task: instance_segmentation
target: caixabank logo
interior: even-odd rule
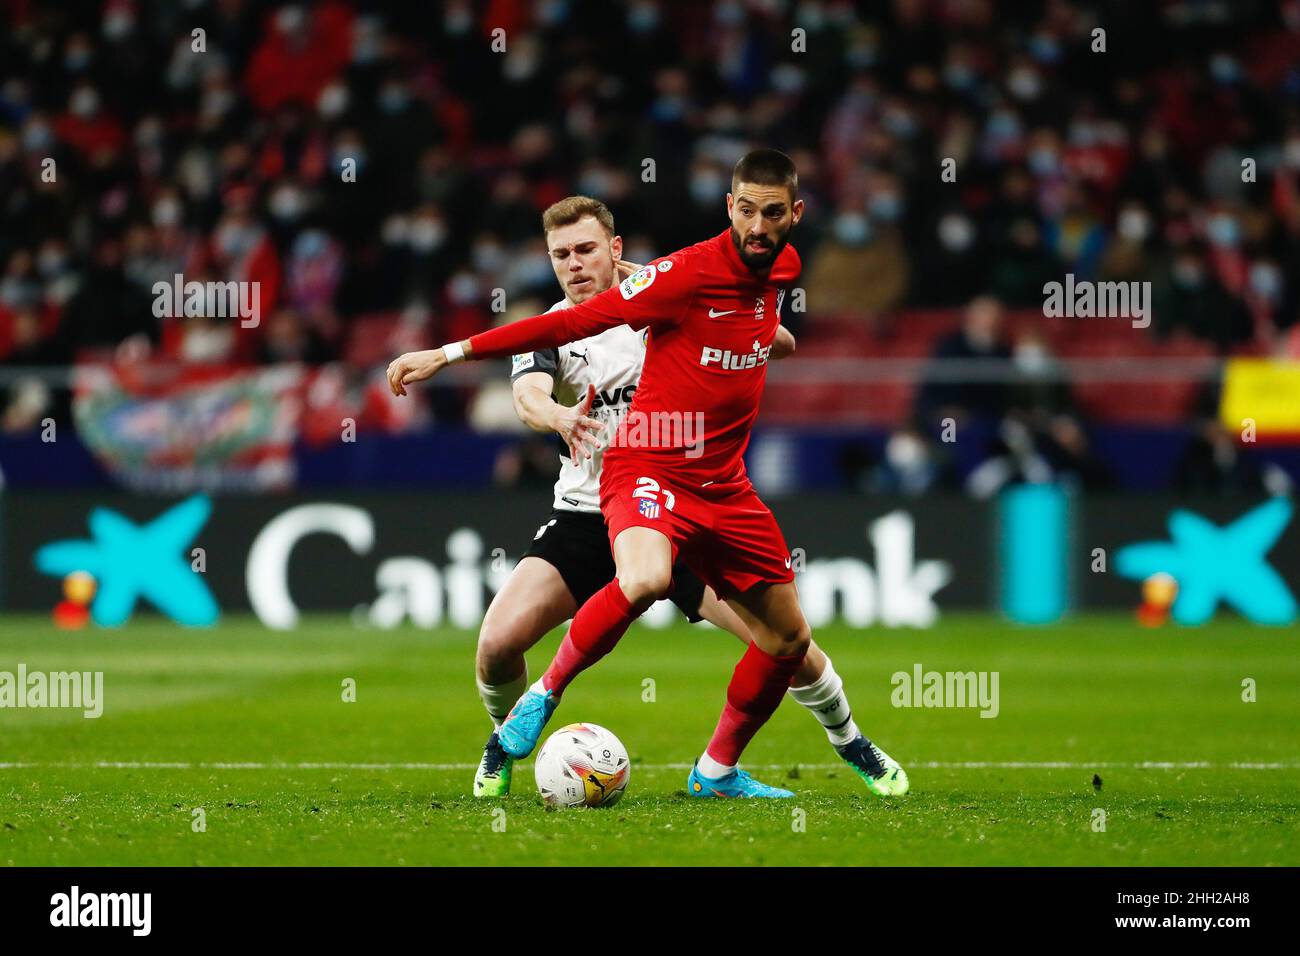
[[[1169,541],[1143,541],[1123,547],[1116,557],[1116,571],[1123,577],[1144,581],[1163,574],[1176,584],[1170,615],[1176,623],[1192,626],[1208,623],[1221,603],[1232,607],[1248,620],[1261,625],[1282,626],[1297,620],[1297,602],[1288,585],[1267,557],[1290,523],[1294,509],[1290,499],[1278,497],[1263,503],[1222,527],[1189,509],[1175,509],[1168,518]]]
[[[1207,624],[1223,606],[1255,624],[1278,627],[1296,621],[1298,603],[1281,569],[1294,569],[1299,542],[1296,533],[1286,534],[1295,510],[1291,500],[1280,496],[1250,507],[1225,500],[1200,499],[1194,507],[1187,503],[1135,497],[1102,497],[1077,500],[1061,488],[1048,485],[1022,485],[1001,494],[997,505],[998,581],[1001,608],[1010,619],[1027,624],[1052,624],[1077,607],[1132,605],[1136,592],[1126,581],[1141,582],[1138,621],[1151,627],[1169,620],[1186,627]],[[1169,539],[1152,540],[1161,523]]]
[[[219,607],[195,563],[202,558],[192,552],[191,545],[212,514],[212,501],[204,495],[196,495],[169,508],[153,519],[140,525],[109,507],[93,508],[88,519],[89,538],[62,540],[43,545],[34,556],[38,571],[64,579],[65,600],[56,610],[56,620],[74,627],[87,615],[99,626],[116,627],[126,623],[142,599],[183,626],[209,626],[219,619]]]

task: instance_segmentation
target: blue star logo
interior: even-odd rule
[[[218,605],[201,576],[189,564],[189,545],[210,517],[212,506],[210,498],[199,494],[179,503],[142,527],[116,512],[103,507],[92,510],[88,523],[92,538],[53,542],[38,549],[34,561],[39,572],[61,577],[79,570],[94,576],[99,589],[90,611],[94,622],[105,627],[116,627],[128,621],[139,598],[144,598],[181,625],[204,626],[215,623],[219,615]]]
[[[1168,519],[1170,542],[1142,542],[1124,547],[1116,556],[1116,571],[1124,577],[1142,580],[1158,572],[1166,572],[1177,580],[1180,590],[1171,612],[1174,620],[1183,625],[1198,625],[1210,620],[1220,600],[1230,605],[1254,623],[1285,626],[1297,617],[1297,601],[1280,575],[1266,560],[1266,555],[1288,525],[1292,514],[1292,503],[1287,498],[1274,498],[1222,528],[1189,510],[1175,510]]]

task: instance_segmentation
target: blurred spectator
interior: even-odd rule
[[[966,310],[960,334],[918,344],[939,359],[1050,364],[1054,331],[1008,345],[999,307],[1038,309],[1045,284],[1065,276],[1154,283],[1154,335],[1190,334],[1224,352],[1300,349],[1300,114],[1295,101],[1300,3],[1218,5],[1221,22],[1207,29],[1198,4],[1128,5],[1102,70],[1090,48],[1094,11],[1083,4],[856,2],[673,4],[636,0],[596,16],[574,3],[218,2],[5,5],[0,39],[0,362],[39,365],[84,359],[348,363],[372,317],[382,345],[419,346],[469,335],[559,297],[539,234],[541,210],[568,192],[592,193],[612,204],[632,261],[644,262],[722,230],[731,164],[750,146],[773,145],[797,157],[807,214],[792,239],[804,258],[808,314],[800,354],[854,335],[861,319],[906,308]],[[926,488],[951,470],[943,449],[916,443],[948,414],[984,421],[1022,476],[1038,465],[1096,482],[1085,422],[1052,375],[1019,386],[931,380],[916,395],[917,426],[900,429],[879,466],[888,487]],[[152,287],[180,273],[186,280],[259,282],[261,321],[256,329],[215,318],[154,318]],[[457,421],[472,389],[422,395],[438,421]],[[342,370],[340,392],[366,394],[368,368]],[[798,22],[815,57],[790,52],[790,30]],[[27,392],[13,421],[29,420],[36,393]],[[508,31],[503,54],[489,43],[496,26]]]
[[[931,430],[938,431],[947,418],[959,426],[973,419],[990,422],[1000,419],[1009,408],[1009,387],[998,381],[951,381],[930,377],[918,392],[915,409],[916,418]],[[965,310],[961,329],[938,344],[933,354],[935,360],[976,362],[983,360],[1010,362],[1011,352],[1003,337],[1003,312],[1001,303],[991,296],[980,296],[971,301]]]

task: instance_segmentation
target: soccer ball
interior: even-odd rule
[[[540,750],[535,762],[535,778],[538,789],[545,803],[551,808],[611,806],[621,798],[630,777],[630,763],[626,749],[612,732],[595,724],[575,723],[561,728],[551,735]]]

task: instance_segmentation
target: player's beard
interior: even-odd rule
[[[749,252],[745,246],[745,242],[733,225],[730,230],[731,239],[743,263],[752,270],[760,271],[769,269],[789,241],[789,230],[782,234],[776,242],[760,253]],[[762,241],[769,242],[768,237],[762,237]]]

